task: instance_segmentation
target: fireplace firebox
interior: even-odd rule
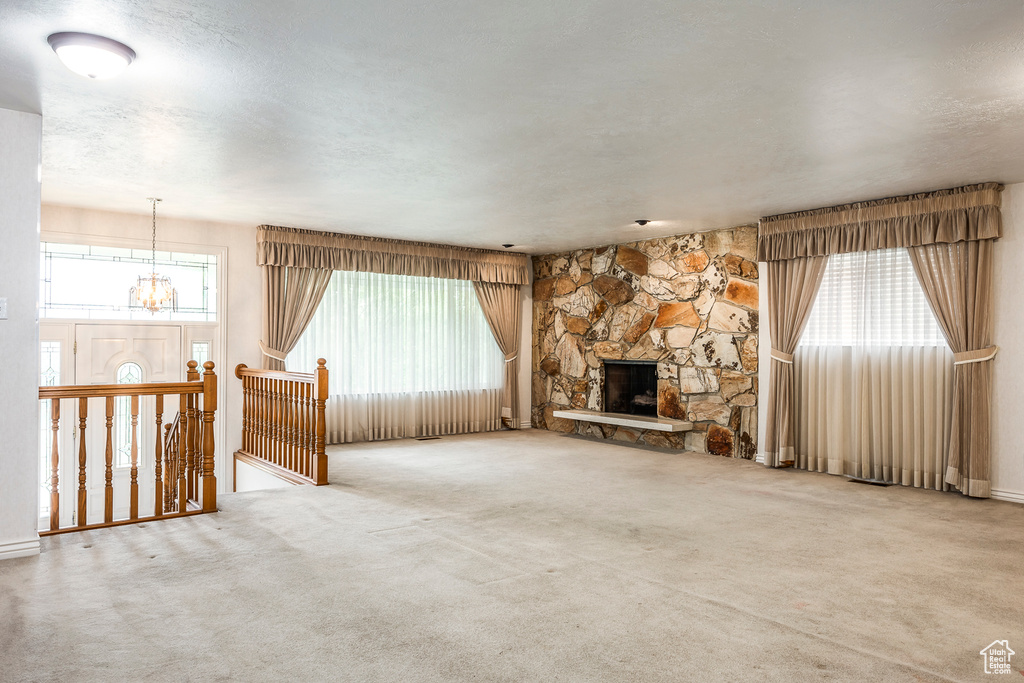
[[[604,361],[604,411],[634,415],[657,416],[658,410],[657,399],[657,363],[652,361]]]

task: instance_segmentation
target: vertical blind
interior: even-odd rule
[[[332,443],[371,439],[478,431],[500,427],[500,401],[503,384],[504,357],[494,339],[470,281],[335,270],[317,313],[285,362],[290,371],[310,372],[319,356],[327,359],[330,376],[328,411],[328,438]]]

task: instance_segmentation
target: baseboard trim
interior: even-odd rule
[[[765,454],[763,453],[757,453],[754,461],[760,464],[764,464],[765,462]]]
[[[531,421],[527,420],[525,421],[521,421],[520,425],[520,429],[528,429],[532,428],[532,426]]]
[[[5,560],[38,555],[40,552],[40,541],[38,537],[32,540],[0,544],[0,561]]]
[[[991,489],[990,494],[992,499],[1024,504],[1024,493],[1020,492],[1009,491],[996,489]]]

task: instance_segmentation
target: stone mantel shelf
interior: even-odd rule
[[[692,423],[668,418],[643,416],[601,412],[586,410],[554,410],[552,416],[559,418],[601,423],[656,431],[675,432],[688,431],[692,429]]]

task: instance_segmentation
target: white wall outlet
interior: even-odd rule
[[[8,318],[7,307],[7,297],[0,297],[0,320],[5,320]]]

